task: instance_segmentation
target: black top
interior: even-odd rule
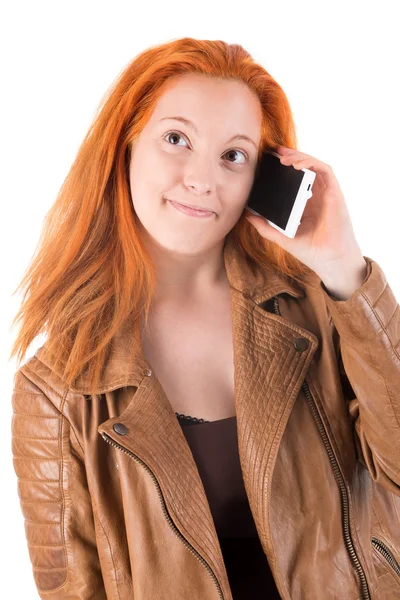
[[[260,542],[248,501],[241,469],[238,448],[236,416],[214,421],[208,421],[176,413],[177,417],[195,460],[209,503],[219,540],[234,600],[281,600],[265,554]]]

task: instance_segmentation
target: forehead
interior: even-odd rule
[[[183,116],[195,123],[201,129],[205,128],[208,123],[213,127],[220,127],[229,133],[233,128],[243,130],[243,132],[256,138],[260,136],[262,112],[260,103],[254,92],[247,87],[243,82],[218,78],[211,78],[196,74],[189,74],[178,78],[174,78],[166,84],[163,92],[156,104],[150,120],[153,124],[168,116]]]

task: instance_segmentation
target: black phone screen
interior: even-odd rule
[[[255,174],[253,185],[248,198],[247,205],[260,215],[270,220],[282,229],[286,229],[297,195],[305,173],[301,169],[297,170],[291,165],[282,165],[277,157],[268,152],[264,152],[261,159]]]

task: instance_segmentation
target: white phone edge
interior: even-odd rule
[[[290,238],[294,238],[296,234],[307,202],[312,196],[312,185],[316,177],[316,173],[306,168],[302,168],[306,175],[303,179],[298,191],[286,229],[283,229],[262,215],[261,215],[254,210],[247,206],[245,207],[254,214],[262,217],[274,228]],[[270,152],[279,158],[280,158],[280,155],[274,152]],[[309,185],[311,186],[308,192]]]

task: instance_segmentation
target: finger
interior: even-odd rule
[[[290,156],[296,154],[300,152],[296,149],[286,148],[279,147],[277,151],[282,156]]]
[[[255,228],[262,237],[276,243],[285,249],[285,245],[287,242],[284,235],[269,224],[266,219],[258,215],[255,215],[246,209],[246,218]]]
[[[277,149],[278,152],[286,155],[290,153],[296,152],[298,151],[295,147],[294,149],[292,148],[282,146],[278,146]]]
[[[297,169],[307,168],[314,171],[320,175],[325,185],[335,189],[339,189],[339,185],[331,167],[331,166],[319,160],[314,157],[309,157],[309,158],[293,161],[292,166]]]
[[[310,155],[297,151],[293,151],[292,153],[283,155],[280,158],[281,162],[285,162],[285,164],[290,164],[292,161],[297,160],[309,158],[311,157]]]

